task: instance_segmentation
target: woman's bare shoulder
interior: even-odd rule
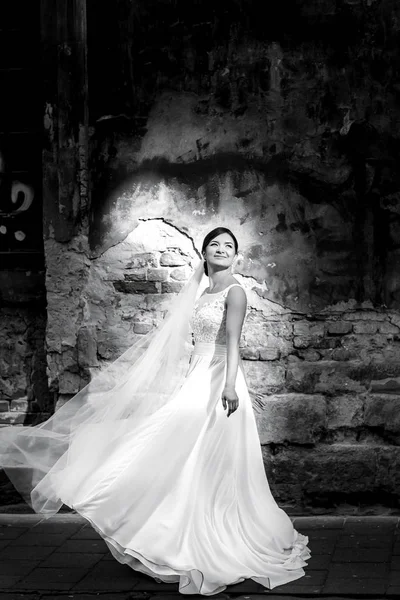
[[[246,293],[242,285],[236,281],[235,283],[231,284],[226,297],[227,302],[231,303],[240,304],[247,304],[247,298]]]

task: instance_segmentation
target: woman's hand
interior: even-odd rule
[[[234,388],[226,386],[225,387],[222,393],[222,402],[224,410],[228,409],[227,418],[236,411],[239,405],[239,401],[238,397]]]

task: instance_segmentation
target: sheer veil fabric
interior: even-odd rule
[[[74,489],[78,490],[94,467],[113,449],[114,445],[127,430],[134,436],[144,419],[169,402],[181,385],[186,375],[192,346],[189,341],[191,316],[199,285],[204,274],[203,263],[200,262],[188,282],[173,301],[167,314],[160,326],[139,340],[97,376],[46,421],[38,425],[30,427],[9,426],[0,429],[0,464],[17,490],[31,507],[46,518],[56,513],[62,507],[66,481],[68,483],[68,495],[73,497]],[[64,476],[73,473],[73,478]]]

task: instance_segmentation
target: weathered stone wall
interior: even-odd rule
[[[400,316],[397,311],[373,307],[370,302],[359,303],[354,300],[330,305],[319,311],[304,314],[260,296],[260,285],[239,263],[237,277],[247,289],[250,309],[244,331],[242,352],[249,387],[252,395],[267,470],[276,499],[295,512],[396,510],[400,467],[398,404],[400,388]],[[49,360],[52,389],[62,403],[81,387],[97,369],[123,352],[138,336],[146,333],[160,321],[173,293],[178,292],[188,275],[205,229],[193,239],[185,232],[161,218],[151,218],[140,222],[124,240],[109,248],[97,257],[83,258],[83,254],[61,246],[65,265],[60,270],[60,257],[54,261],[54,270],[60,273],[58,280],[52,276],[48,279],[49,296],[54,302],[53,316],[48,325]],[[240,220],[232,216],[233,228]],[[51,254],[54,260],[57,254],[53,245]],[[243,247],[244,263],[248,251]]]
[[[49,414],[52,407],[47,387],[46,364],[46,356],[44,347],[46,314],[44,309],[32,308],[24,306],[5,306],[0,308],[0,427],[11,425],[30,425],[39,422]],[[4,473],[0,469],[0,505],[19,504],[22,500]]]
[[[40,2],[36,0],[3,5],[1,11],[0,45],[2,49],[0,60],[0,86],[2,90],[0,117],[0,426],[29,424],[37,422],[48,414],[52,404],[47,387],[45,340],[46,315],[44,281],[44,262],[42,232],[41,136],[42,118],[41,112],[42,100],[38,79],[41,73],[39,20]],[[0,469],[0,505],[20,502],[20,497]]]
[[[36,421],[37,414],[41,412],[48,413],[51,408],[47,389],[46,366],[46,357],[44,345],[45,327],[45,312],[33,311],[25,307],[3,307],[0,311],[0,346],[1,350],[0,355],[0,426],[12,424],[30,424]]]
[[[398,97],[400,8],[394,0],[298,2],[287,0],[276,5],[242,0],[227,8],[224,3],[136,2],[121,0],[112,5],[88,1],[91,195],[90,212],[86,220],[87,196],[79,174],[72,183],[64,172],[72,215],[67,224],[63,201],[55,211],[50,196],[45,209],[46,286],[48,306],[47,357],[51,390],[61,404],[77,391],[101,365],[118,355],[136,338],[158,322],[170,298],[187,276],[187,266],[199,250],[203,235],[214,226],[227,225],[238,235],[243,256],[236,273],[248,292],[250,310],[245,332],[243,353],[271,486],[279,502],[297,511],[399,511],[400,465],[398,408],[400,383],[399,338],[400,283],[398,265],[400,242],[400,183],[398,179],[400,126]],[[76,131],[66,145],[79,149]]]

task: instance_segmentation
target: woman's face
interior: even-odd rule
[[[203,255],[209,267],[211,267],[215,270],[220,270],[229,268],[232,264],[236,255],[235,245],[231,236],[226,233],[222,233],[211,240],[205,250]]]

